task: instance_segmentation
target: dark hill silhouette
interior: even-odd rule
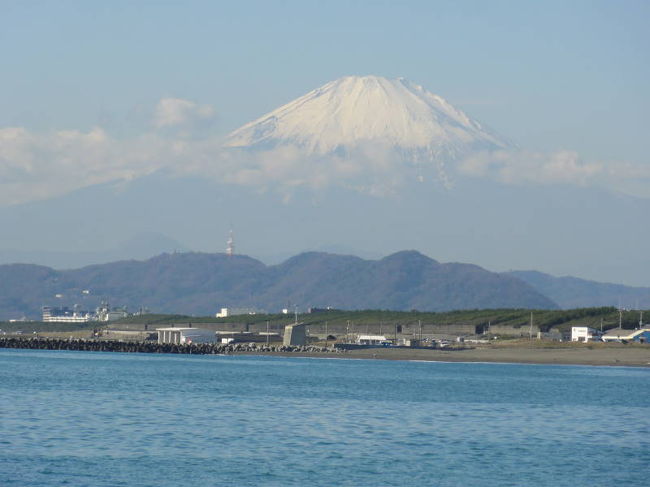
[[[475,265],[453,263],[443,264],[414,251],[402,251],[379,260],[365,260],[357,257],[313,252],[303,253],[275,266],[268,266],[250,257],[238,255],[229,257],[224,254],[190,253],[163,254],[144,261],[122,261],[70,270],[56,271],[46,267],[33,265],[0,265],[0,320],[25,316],[37,318],[43,305],[55,306],[80,304],[84,309],[93,309],[104,298],[114,305],[126,305],[133,310],[144,306],[155,312],[212,315],[221,307],[251,308],[275,312],[288,305],[301,307],[330,307],[342,309],[374,309],[439,311],[457,309],[492,308],[558,308],[555,303],[522,281],[512,276],[490,272]]]

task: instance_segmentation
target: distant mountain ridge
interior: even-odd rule
[[[79,305],[91,310],[104,298],[114,305],[126,305],[133,310],[144,306],[156,312],[211,315],[222,307],[251,308],[273,312],[296,305],[303,310],[309,307],[330,307],[342,309],[375,309],[435,311],[482,308],[533,308],[556,309],[557,304],[522,281],[512,276],[491,272],[474,265],[453,263],[442,264],[415,251],[402,251],[379,260],[365,260],[357,257],[314,252],[302,253],[276,266],[267,266],[255,259],[241,255],[229,257],[224,254],[186,253],[163,254],[144,261],[121,261],[59,272],[44,266],[18,264],[0,265],[0,319],[27,317],[38,319],[42,305]]]
[[[512,271],[507,273],[526,282],[564,308],[571,308],[601,306],[613,306],[631,309],[650,309],[650,287],[634,287],[617,284],[597,282],[570,276],[557,277],[537,271]]]

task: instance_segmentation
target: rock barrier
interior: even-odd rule
[[[328,347],[308,346],[269,346],[253,343],[218,344],[214,343],[192,344],[168,344],[153,342],[141,342],[110,340],[80,339],[60,339],[36,337],[0,337],[0,348],[23,349],[56,350],[111,352],[142,353],[196,354],[201,355],[216,355],[247,352],[268,353],[330,353],[341,354],[341,350]]]

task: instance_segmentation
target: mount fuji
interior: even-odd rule
[[[394,160],[417,163],[446,162],[476,151],[505,149],[512,146],[506,139],[480,124],[439,96],[403,78],[389,79],[377,76],[349,76],[332,81],[253,121],[232,132],[225,141],[225,148],[263,151],[286,147],[296,148],[302,156],[317,157],[330,155],[351,157],[363,155],[377,156],[381,152]]]

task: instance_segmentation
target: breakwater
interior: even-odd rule
[[[215,343],[193,344],[170,344],[151,342],[141,342],[110,340],[38,338],[32,337],[0,337],[0,348],[54,350],[142,353],[160,353],[209,355],[226,354],[242,352],[277,353],[341,353],[341,350],[328,347],[306,346],[269,346],[252,343],[219,344]]]

